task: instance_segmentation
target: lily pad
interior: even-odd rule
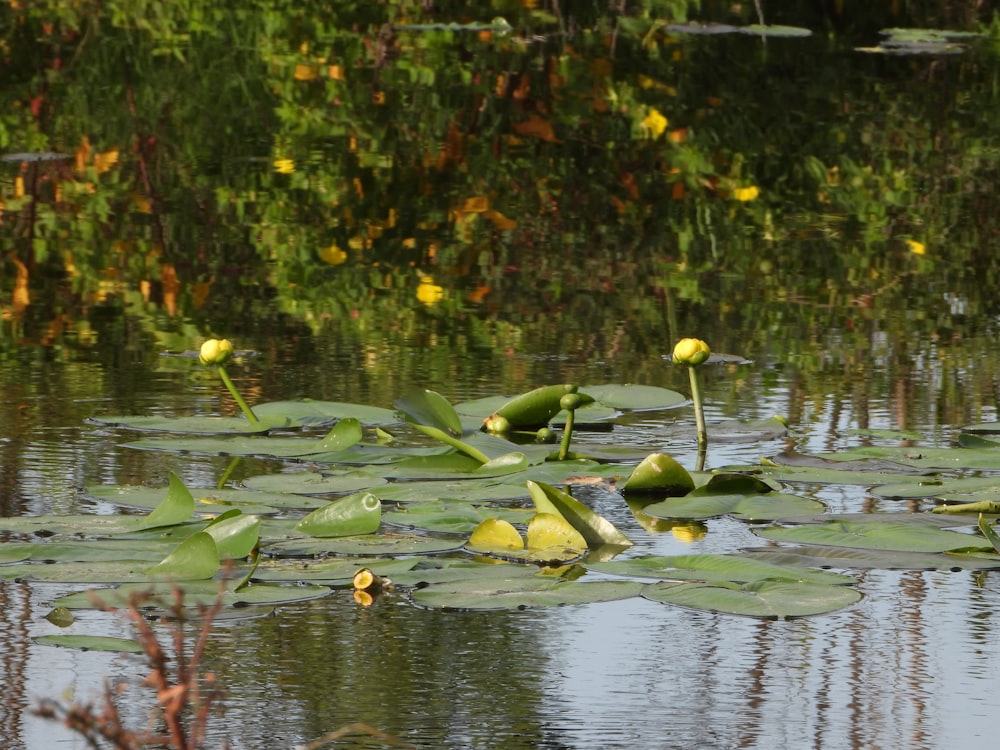
[[[489,518],[499,518],[508,522],[526,524],[534,513],[534,509],[516,508],[500,508],[496,507],[482,508],[477,507],[468,502],[448,501],[437,501],[412,502],[400,509],[384,512],[382,518],[385,523],[407,528],[444,533],[471,533],[480,523]]]
[[[280,557],[305,557],[330,555],[359,556],[382,556],[430,554],[460,550],[465,540],[449,540],[424,536],[405,534],[390,534],[386,533],[337,538],[324,538],[289,539],[268,544],[264,550],[269,555]]]
[[[977,554],[913,552],[863,549],[817,546],[786,548],[765,548],[745,550],[742,554],[751,559],[785,565],[797,565],[824,568],[900,570],[936,570],[949,571],[995,569],[1000,568],[1000,555],[991,557]]]
[[[348,493],[380,486],[388,483],[387,479],[365,471],[334,470],[329,472],[289,472],[254,476],[243,480],[242,485],[249,489],[272,493],[280,492],[304,495],[322,495]]]
[[[215,575],[219,568],[219,553],[214,539],[206,532],[198,532],[184,541],[160,563],[149,571],[151,577],[175,581],[209,579]]]
[[[473,571],[465,579],[434,583],[411,592],[412,601],[419,606],[436,609],[459,610],[525,609],[534,607],[557,606],[613,601],[638,596],[643,589],[643,584],[630,581],[569,581],[559,578],[509,573],[503,578],[478,576]]]
[[[634,384],[601,384],[584,386],[583,390],[600,403],[612,408],[626,411],[664,409],[672,408],[686,404],[690,401],[687,397],[676,391],[653,386]]]
[[[841,585],[857,583],[853,577],[794,565],[784,565],[746,558],[740,555],[701,554],[677,556],[646,556],[626,560],[584,564],[587,569],[609,574],[673,580],[693,580],[707,582],[727,581],[737,583],[747,583],[766,580],[783,580],[831,585]]]
[[[794,515],[821,512],[825,506],[820,501],[789,494],[773,492],[765,494],[727,494],[705,493],[696,490],[687,496],[672,498],[644,506],[641,511],[651,517],[681,519],[705,519],[726,515],[754,522],[775,520]]]
[[[105,651],[127,653],[143,653],[143,648],[137,641],[130,639],[106,636],[82,635],[70,635],[55,634],[39,636],[33,639],[37,644],[76,649],[86,651]]]
[[[689,582],[662,582],[648,585],[642,592],[643,597],[654,601],[708,611],[770,619],[803,617],[831,612],[861,600],[861,593],[848,587],[782,580],[768,579],[744,584],[712,584]]]
[[[381,501],[372,493],[358,493],[346,497],[340,498],[319,509],[313,511],[296,524],[295,530],[316,537],[346,537],[371,533],[378,529],[381,521]]]
[[[823,524],[755,529],[754,533],[764,538],[776,541],[837,547],[853,547],[865,549],[922,552],[941,552],[967,549],[984,548],[984,539],[973,535],[921,525],[884,522],[865,523],[831,520]]]
[[[265,433],[274,429],[285,429],[294,426],[293,422],[283,417],[260,418],[260,422],[252,423],[243,417],[198,416],[177,417],[155,416],[99,416],[89,418],[89,422],[112,427],[122,427],[136,431],[207,435],[232,435]]]
[[[326,504],[327,500],[280,492],[269,492],[213,487],[209,488],[189,488],[195,502],[194,513],[218,513],[234,507],[256,514],[274,513],[281,508],[314,508]],[[130,508],[153,508],[163,500],[164,488],[129,485],[93,485],[85,488],[85,497],[96,501],[111,503],[118,506]]]
[[[332,586],[345,586],[351,584],[356,573],[363,568],[369,568],[379,576],[395,578],[399,574],[410,570],[420,563],[421,557],[409,557],[407,558],[333,558],[325,560],[273,559],[262,561],[254,572],[252,580],[256,582],[307,582]]]
[[[369,426],[389,426],[402,422],[396,411],[387,408],[348,403],[304,399],[293,401],[264,402],[253,406],[254,413],[261,419],[284,417],[298,424],[309,426],[324,426],[340,419],[349,418],[357,419],[361,424]]]

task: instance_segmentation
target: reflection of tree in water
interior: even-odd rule
[[[293,731],[298,739],[314,737],[353,721],[361,721],[421,747],[551,747],[545,743],[543,696],[548,683],[547,660],[533,616],[525,613],[448,613],[424,611],[382,600],[371,609],[359,609],[348,596],[337,593],[298,612],[254,621],[212,640],[210,659],[229,691],[228,725],[237,727],[246,719],[249,732]],[[271,742],[284,739],[268,733]]]

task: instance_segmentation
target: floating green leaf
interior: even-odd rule
[[[194,534],[183,542],[158,565],[148,571],[152,577],[177,581],[207,579],[214,576],[219,568],[219,553],[213,537],[205,531]]]
[[[724,515],[728,515],[750,521],[769,521],[791,516],[821,512],[825,506],[818,501],[790,494],[772,492],[765,494],[720,494],[704,491],[700,488],[685,496],[673,498],[643,506],[642,511],[651,517],[683,519],[705,519]]]
[[[316,537],[346,537],[376,532],[381,522],[381,501],[372,493],[358,493],[346,497],[340,498],[319,509],[313,511],[296,524],[295,530]]]
[[[369,472],[354,470],[333,470],[329,472],[295,472],[261,475],[243,479],[243,485],[249,489],[273,493],[279,492],[306,495],[321,495],[354,492],[387,484],[389,480]]]
[[[178,524],[189,520],[194,513],[195,505],[193,496],[176,474],[169,472],[169,488],[164,499],[146,518],[143,528],[153,528]]]
[[[604,602],[630,598],[639,594],[644,584],[630,581],[596,581],[592,582],[568,581],[558,578],[510,573],[503,578],[481,576],[471,572],[465,579],[434,583],[411,592],[414,604],[427,608],[457,610],[522,609],[534,607]]]
[[[602,384],[585,386],[582,390],[602,404],[615,409],[626,410],[648,410],[673,408],[688,403],[689,399],[679,392],[653,386],[633,384]]]
[[[989,557],[977,554],[908,552],[837,547],[826,547],[818,545],[806,547],[773,548],[745,550],[742,554],[748,558],[786,565],[797,565],[817,567],[853,569],[921,570],[938,570],[947,571],[993,569],[1000,568],[1000,556]]]
[[[727,581],[737,583],[747,583],[766,580],[783,580],[832,585],[856,584],[856,579],[844,575],[795,565],[784,565],[747,558],[741,555],[700,554],[676,556],[646,556],[617,561],[586,563],[586,569],[609,574],[674,580],[693,580],[707,582]]]
[[[219,560],[238,560],[247,557],[258,544],[261,525],[260,518],[254,515],[244,514],[237,512],[229,517],[216,519],[205,528],[205,532],[214,539]]]
[[[527,523],[534,511],[530,509],[518,508],[479,508],[468,502],[436,500],[411,503],[402,508],[383,513],[383,522],[403,527],[446,533],[471,533],[480,523],[488,518],[500,518],[512,523]]]
[[[242,417],[195,416],[181,417],[151,416],[105,416],[91,417],[88,421],[112,427],[122,427],[138,431],[206,435],[229,435],[265,433],[274,429],[286,429],[293,426],[293,421],[279,415],[253,423]]]
[[[882,521],[867,523],[831,520],[821,524],[786,527],[772,527],[754,530],[759,536],[776,541],[839,547],[854,547],[866,549],[924,552],[942,552],[983,547],[983,540],[973,535],[926,526],[902,522],[894,523]]]
[[[272,418],[284,417],[298,424],[310,426],[320,426],[331,423],[336,419],[353,418],[368,426],[389,426],[400,422],[397,412],[387,408],[348,403],[303,399],[305,400],[268,402],[253,405],[254,413],[263,421]]]
[[[688,582],[662,582],[648,585],[642,592],[642,596],[653,601],[716,612],[771,619],[800,617],[821,614],[843,608],[860,600],[862,594],[851,588],[810,583],[768,579],[744,584],[712,584]]]
[[[390,534],[386,533],[337,538],[322,538],[290,539],[272,543],[267,545],[265,553],[280,557],[299,557],[331,555],[384,556],[432,554],[460,550],[464,543],[464,539],[459,541],[408,534]]]

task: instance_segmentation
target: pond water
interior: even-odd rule
[[[234,414],[237,408],[215,380],[188,358],[166,356],[219,334],[256,353],[231,368],[250,402],[311,398],[385,406],[417,387],[434,389],[453,402],[556,383],[639,383],[688,392],[687,377],[663,359],[679,336],[696,335],[753,363],[704,370],[708,422],[786,416],[788,436],[760,443],[711,443],[705,466],[753,465],[787,450],[814,454],[863,444],[947,446],[963,425],[999,419],[1000,203],[994,194],[1000,145],[996,36],[928,56],[855,51],[878,44],[881,17],[818,17],[812,3],[790,3],[774,21],[815,30],[810,38],[668,33],[641,14],[618,26],[596,17],[545,19],[528,3],[509,12],[519,40],[509,45],[478,31],[378,34],[386,7],[422,15],[405,3],[386,3],[347,22],[324,3],[209,20],[216,32],[170,26],[148,32],[104,19],[100,46],[69,30],[57,40],[30,14],[15,23],[5,51],[45,50],[45,94],[36,70],[7,72],[0,95],[11,102],[1,140],[7,152],[67,152],[70,164],[11,160],[2,176],[3,322],[0,344],[0,510],[5,516],[122,511],[82,497],[92,484],[165,484],[169,470],[191,485],[215,485],[229,459],[143,452],[121,447],[135,434],[87,422],[99,414]],[[844,610],[805,619],[765,621],[684,609],[641,599],[526,611],[438,612],[390,596],[362,609],[347,591],[279,608],[269,617],[219,622],[205,661],[227,691],[224,715],[210,723],[209,747],[293,748],[357,721],[421,748],[992,748],[1000,707],[1000,575],[995,571],[850,570],[864,599]],[[85,747],[68,731],[30,715],[41,698],[94,700],[107,678],[137,682],[145,672],[138,657],[39,646],[33,639],[59,630],[43,618],[65,585],[0,582],[0,748]],[[593,488],[579,495],[637,542],[625,555],[729,552],[765,544],[746,523],[723,517],[686,531],[644,529],[617,493]],[[667,451],[688,468],[697,461],[692,412],[686,407],[623,416],[611,435],[620,444]],[[790,489],[825,502],[829,513],[917,513],[933,503],[873,497],[863,485],[802,485]],[[81,613],[74,632],[125,636],[128,626],[109,614]],[[701,18],[746,25],[755,10],[705,2]],[[125,718],[144,727],[151,703],[138,688],[122,698]],[[893,17],[900,25],[950,22],[971,29],[975,18],[944,7],[939,17]],[[231,479],[306,467],[246,459]],[[380,740],[357,733],[333,746],[381,747]],[[580,446],[609,436],[583,433]]]

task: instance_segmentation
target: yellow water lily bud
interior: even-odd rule
[[[685,338],[678,342],[675,347],[673,353],[673,361],[681,365],[696,366],[701,364],[707,360],[711,353],[707,344],[703,340],[692,338]]]
[[[213,365],[221,365],[228,361],[232,356],[234,351],[232,343],[227,339],[209,339],[202,344],[199,354],[199,360],[201,364],[206,366]]]

